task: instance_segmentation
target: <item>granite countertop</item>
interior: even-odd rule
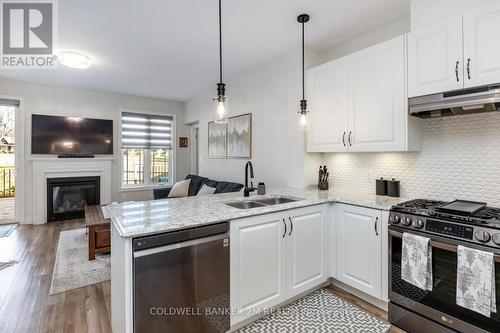
[[[384,210],[389,210],[393,205],[406,200],[402,198],[393,198],[371,194],[363,194],[333,189],[329,191],[320,191],[315,188],[280,188],[271,190],[264,196],[257,196],[254,191],[249,198],[243,198],[242,192],[192,197],[121,203],[107,206],[110,217],[120,236],[124,238],[136,237],[172,231],[247,217],[332,202],[343,203]],[[230,202],[264,198],[274,196],[287,196],[301,200],[294,202],[249,209],[238,209],[224,204]]]

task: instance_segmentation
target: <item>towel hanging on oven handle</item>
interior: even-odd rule
[[[453,252],[457,252],[458,250],[457,246],[449,244],[438,242],[431,240],[430,240],[429,244],[431,247],[438,248],[444,250]],[[389,230],[390,235],[398,238],[402,238],[402,233],[393,230]],[[494,258],[493,258],[495,262],[500,263],[500,256],[498,255],[494,255]]]

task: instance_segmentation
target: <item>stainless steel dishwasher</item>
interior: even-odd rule
[[[229,302],[230,275],[229,264],[229,222],[133,239],[133,275],[134,333],[168,332],[224,332],[229,330],[230,325]]]

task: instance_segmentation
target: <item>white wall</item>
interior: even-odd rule
[[[262,181],[271,186],[301,186],[315,184],[317,169],[322,162],[322,154],[307,154],[305,146],[305,135],[297,131],[297,114],[301,93],[300,48],[285,56],[270,62],[228,83],[227,87],[230,115],[236,115],[251,112],[253,117],[253,160],[257,181]],[[200,129],[199,136],[200,175],[221,179],[243,182],[245,160],[229,159],[208,159],[207,123],[212,120],[212,106],[210,102],[215,93],[215,89],[186,103],[186,123],[199,122]],[[307,50],[306,57],[309,68],[400,35],[408,31],[410,26],[409,17],[404,17],[363,35],[355,36],[343,42],[318,51]]]
[[[29,158],[31,137],[30,132],[31,114],[41,114],[64,115],[108,119],[112,119],[114,123],[114,159],[112,165],[112,201],[143,200],[152,198],[152,190],[142,191],[120,192],[120,150],[118,137],[120,122],[120,109],[126,109],[149,112],[176,114],[177,136],[189,136],[189,130],[184,124],[183,103],[164,100],[101,92],[79,89],[37,84],[28,82],[0,79],[0,96],[22,98],[24,103],[22,110],[21,120],[24,125],[24,162],[25,166],[24,175],[17,175],[24,178],[25,187],[24,196],[25,210],[24,214],[26,222],[30,220],[32,209],[31,189],[32,185],[32,164]],[[176,148],[176,179],[183,179],[189,169],[189,151],[185,148]]]
[[[496,193],[498,189],[499,169],[500,161],[493,159],[494,163],[490,163],[492,155],[498,155],[493,148],[500,146],[497,133],[500,125],[500,116],[496,114],[435,119],[425,121],[423,150],[418,153],[370,153],[326,154],[318,155],[305,153],[304,139],[297,133],[295,114],[300,93],[300,72],[297,67],[299,58],[293,54],[261,67],[229,83],[227,91],[230,98],[230,111],[232,115],[252,112],[254,119],[254,159],[257,179],[274,186],[298,186],[314,183],[317,165],[327,163],[333,175],[333,186],[370,193],[374,192],[375,177],[396,177],[402,180],[403,195],[445,199],[457,197],[484,200],[500,206],[500,198]],[[454,15],[474,6],[483,5],[499,0],[411,0],[411,19],[406,17],[317,52],[311,64],[323,63],[373,45],[434,22],[447,15]],[[242,181],[244,161],[207,159],[207,123],[211,118],[212,107],[210,103],[214,90],[186,104],[186,122],[200,121],[200,174],[215,178]]]
[[[348,39],[325,48],[320,53],[321,59],[320,57],[321,62],[327,62],[350,54],[388,40],[392,39],[410,31],[410,17],[408,16],[388,23],[362,35],[354,36]]]
[[[459,15],[470,9],[477,8],[488,5],[498,3],[498,0],[411,0],[411,30],[419,29],[439,22],[443,20],[443,18]]]
[[[305,134],[298,132],[298,120],[299,102],[301,95],[300,50],[292,54],[266,64],[235,80],[227,81],[227,94],[229,98],[229,114],[234,115],[252,113],[253,127],[253,155],[251,160],[254,165],[255,176],[254,185],[261,180],[269,186],[301,186],[314,183],[316,170],[320,162],[320,154],[311,155],[305,154]],[[247,160],[237,159],[209,159],[207,154],[208,146],[207,140],[208,122],[213,120],[213,107],[211,101],[215,93],[215,89],[191,101],[186,104],[186,122],[199,122],[199,137],[200,175],[221,180],[237,181],[242,183],[244,179],[244,166]],[[309,60],[314,58],[313,52],[307,52]]]

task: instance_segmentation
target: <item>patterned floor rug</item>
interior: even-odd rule
[[[0,225],[0,237],[8,237],[16,228],[18,224],[16,223],[12,224],[8,224]]]
[[[88,261],[88,236],[85,228],[81,228],[65,231],[61,231],[58,246],[55,265],[49,294],[51,295],[105,281],[110,280],[111,273],[110,254],[102,255],[96,255],[96,259],[92,261]]]
[[[280,332],[293,333],[299,333],[312,332],[319,333],[323,332],[348,333],[385,333],[391,328],[390,324],[376,318],[355,306],[339,298],[329,291],[325,289],[321,289],[301,299],[239,330],[238,333],[276,333]]]

